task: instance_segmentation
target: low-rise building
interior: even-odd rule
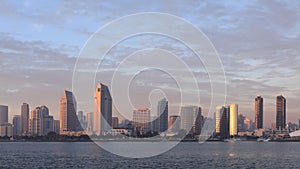
[[[3,123],[1,124],[0,125],[0,136],[2,137],[6,137],[4,136],[8,137],[12,137],[13,135],[13,125],[9,123]]]
[[[118,135],[128,135],[129,134],[128,130],[124,129],[110,129],[112,130],[105,131],[104,134],[105,135],[117,136]]]

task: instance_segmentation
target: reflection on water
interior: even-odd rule
[[[157,142],[96,142],[96,144],[100,146],[102,148],[114,154],[125,157],[134,158],[140,158],[151,157],[159,155],[169,150],[178,144],[180,142],[175,142],[168,141],[164,142],[155,141]]]
[[[238,142],[234,143],[214,142],[200,144],[192,142],[186,143],[181,143],[173,149],[168,152],[155,157],[140,159],[125,158],[106,152],[93,143],[28,143],[16,143],[10,142],[8,143],[0,142],[0,168],[22,168],[26,167],[31,168],[45,167],[56,168],[146,168],[233,168],[299,168],[300,150],[300,143],[276,143]]]

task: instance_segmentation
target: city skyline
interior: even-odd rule
[[[279,125],[284,126],[289,122],[291,122],[296,124],[300,121],[300,117],[294,121],[288,121],[286,117],[287,117],[286,108],[287,110],[286,102],[286,98],[282,96],[284,95],[278,94],[276,97],[276,112],[274,113],[276,117],[275,121],[274,120],[270,126],[264,126],[260,128],[272,128],[272,125],[275,123],[277,130]],[[158,101],[157,108],[157,115],[152,115],[149,117],[154,118],[158,118],[156,119],[159,127],[160,125],[160,120],[165,121],[164,125],[168,125],[169,117],[174,116],[178,116],[178,114],[180,118],[181,111],[177,114],[176,115],[172,114],[169,114],[168,109],[168,102],[166,98],[162,98],[162,99]],[[25,126],[22,125],[22,113],[26,122],[26,118],[30,119],[31,116],[29,116],[30,112],[31,112],[37,108],[37,107],[31,110],[29,108],[29,104],[23,102],[21,106],[21,110],[20,114],[18,114],[10,115],[9,110],[9,106],[7,105],[0,105],[2,110],[4,107],[4,110],[9,112],[7,114],[8,122],[13,122],[13,117],[16,116],[20,116],[21,120],[20,119],[21,125],[20,132],[23,133],[23,128],[28,131],[29,131],[29,124],[24,124]],[[66,100],[66,96],[69,95],[69,100],[76,103],[75,104],[75,109],[73,114],[77,116],[77,111],[75,111],[77,108],[76,100],[72,92],[65,90],[64,89],[63,95],[61,96],[60,105],[61,108],[62,104],[62,99]],[[256,111],[261,111],[261,109],[264,109],[263,102],[263,97],[259,95],[255,98],[254,106]],[[234,103],[234,104],[227,104],[224,106],[217,106],[214,111],[214,116],[209,118],[216,118],[216,114],[220,113],[222,108],[227,106],[228,107],[236,105],[235,106],[237,107],[232,109],[237,109],[238,104]],[[99,83],[96,89],[95,96],[95,102],[94,108],[96,108],[96,102],[99,102],[102,99],[98,99],[99,101],[96,101],[96,94],[99,90],[100,89],[104,87],[105,89],[103,90],[108,91],[108,96],[110,97],[109,91],[108,87],[101,83]],[[166,106],[166,110],[162,113],[164,116],[168,115],[167,122],[165,119],[161,119],[157,116],[160,112],[161,106]],[[111,119],[114,116],[122,120],[127,120],[129,119],[125,119],[122,115],[120,116],[116,115],[120,113],[116,112],[115,115],[111,113]],[[238,110],[236,110],[231,114],[237,114],[234,118],[236,122],[237,120],[238,115],[246,115],[242,113],[241,112],[240,114]],[[255,115],[253,119],[250,118],[254,123],[256,129],[260,129],[258,128],[257,127],[256,120]],[[62,111],[61,109],[59,114],[60,118],[57,119],[62,119]],[[75,130],[71,130],[69,131],[74,131],[78,129],[79,120],[76,126],[77,126]],[[94,112],[85,112],[84,114],[86,115],[91,113],[94,114]],[[262,116],[264,116],[264,112],[263,111],[258,115]],[[278,117],[279,113],[281,115],[279,120],[278,121]],[[183,109],[190,106],[182,106]],[[79,110],[78,113],[83,113],[83,112]],[[218,129],[218,125],[216,122],[216,126]],[[281,120],[282,118],[282,122],[277,122]],[[8,117],[12,116],[12,118],[11,119]],[[282,101],[278,101],[282,99],[284,100]],[[255,110],[254,114],[257,114]],[[111,127],[112,125],[112,121],[110,125]],[[72,105],[75,103],[70,103]],[[146,108],[150,110],[152,109]],[[217,117],[220,118],[221,120],[221,117]],[[50,111],[49,108],[48,111]],[[92,122],[95,123],[95,121]],[[43,106],[45,105],[44,103]]]
[[[26,102],[32,105],[38,105],[47,104],[55,119],[59,119],[59,111],[58,100],[61,94],[61,89],[72,90],[72,72],[79,52],[91,34],[107,23],[122,16],[147,11],[169,13],[183,18],[190,22],[203,31],[216,47],[225,70],[228,88],[227,102],[240,104],[239,111],[254,120],[253,96],[258,95],[264,96],[264,127],[270,126],[276,119],[276,102],[274,98],[276,94],[281,93],[288,99],[287,106],[287,121],[295,122],[299,117],[300,109],[298,105],[300,98],[299,75],[300,70],[298,64],[300,59],[298,46],[300,42],[299,33],[299,13],[297,2],[242,2],[238,4],[231,2],[206,2],[202,4],[195,2],[178,2],[166,5],[160,5],[156,2],[152,2],[145,6],[141,3],[135,3],[141,8],[135,8],[125,3],[119,6],[108,2],[100,2],[96,4],[89,4],[83,5],[76,2],[49,2],[45,3],[21,2],[4,2],[1,7],[0,18],[3,22],[0,32],[1,41],[0,48],[1,52],[0,62],[1,66],[0,77],[1,84],[0,93],[0,104],[9,105],[9,122],[13,116],[20,113],[20,104]],[[197,76],[200,82],[198,86],[205,88],[201,92],[203,100],[210,100],[205,91],[209,86],[207,81],[202,81],[202,74],[205,80],[207,75],[200,64],[194,64],[195,59],[191,59],[192,54],[178,44],[160,37],[145,36],[138,38],[128,39],[112,50],[104,63],[104,72],[99,72],[97,80],[109,84],[113,70],[126,54],[148,47],[167,47],[172,51],[179,48],[183,52],[174,52],[182,57]],[[174,87],[163,81],[159,81],[160,77],[151,73],[138,81],[137,86],[148,87],[149,81],[153,81],[153,85],[161,89],[168,87]],[[135,104],[146,108],[149,104],[147,98],[135,98]],[[209,101],[203,103],[203,113],[208,112]],[[174,105],[170,104],[170,114],[175,114]],[[142,89],[138,91],[142,96],[149,91]],[[103,10],[98,10],[93,7],[98,6]],[[168,98],[171,104],[175,101]],[[139,96],[137,92],[132,95]],[[37,11],[33,16],[32,11]],[[276,12],[280,9],[281,13]]]
[[[144,0],[103,0],[99,1],[63,0],[42,1],[30,0],[17,1],[2,0],[0,9],[0,168],[171,168],[299,168],[300,142],[300,0],[272,0],[236,1],[220,0],[216,1],[202,0],[185,1],[181,0],[150,1]]]
[[[77,106],[76,99],[72,92],[64,90],[60,102],[60,120],[55,120],[49,113],[49,108],[44,105],[36,107],[30,111],[30,117],[27,121],[28,127],[26,131],[26,123],[22,128],[21,120],[22,116],[28,117],[28,104],[24,102],[21,106],[22,114],[13,116],[12,124],[8,120],[8,106],[4,105],[0,105],[0,116],[1,126],[9,128],[2,131],[17,135],[44,136],[53,131],[59,134],[66,134],[74,132],[82,133],[84,131],[90,135],[105,135],[108,133],[113,133],[124,132],[128,133],[130,128],[119,128],[119,117],[113,117],[111,112],[112,108],[112,101],[109,90],[106,85],[99,83],[96,89],[94,97],[94,102],[95,112],[98,116],[91,115],[91,112],[76,111]],[[149,131],[160,133],[172,133],[172,126],[178,118],[177,125],[177,135],[179,132],[178,128],[192,135],[199,135],[207,117],[202,116],[202,108],[198,106],[182,106],[180,112],[180,116],[168,115],[168,102],[165,97],[158,100],[156,116],[151,116],[149,108],[141,108],[133,110],[132,119],[132,130],[133,136],[143,136],[147,135]],[[269,128],[258,127],[262,120],[258,119],[263,117],[263,97],[257,96],[254,101],[255,104],[257,117],[254,122],[250,120],[238,111],[239,105],[234,103],[216,107],[215,115],[213,119],[215,120],[215,133],[218,138],[227,138],[230,136],[236,136],[241,133],[245,132],[257,131],[264,130]],[[276,95],[276,131],[282,131],[298,128],[296,124],[286,122],[286,98],[282,95]],[[98,122],[98,126],[93,125]],[[164,116],[168,117],[166,120]]]
[[[276,124],[277,118],[277,107],[276,109],[277,96],[282,96],[282,94],[277,94],[277,95],[273,97],[275,97],[275,99],[273,99],[275,103],[274,110],[275,108],[275,112],[271,114],[271,117],[273,114],[274,118],[274,121],[270,121],[270,123],[266,124],[264,122],[266,120],[271,120],[267,118],[263,118],[263,124],[263,128],[269,128],[275,122]],[[286,122],[290,122],[297,123],[299,119],[299,116],[296,117],[296,119],[290,120],[288,119],[291,119],[287,117],[289,117],[289,113],[286,113],[288,109],[288,106],[284,105],[286,106],[285,110],[286,116],[285,114]],[[253,116],[247,114],[245,113],[241,113],[245,115],[246,114],[247,116],[248,117],[255,122],[255,114],[256,106],[254,106],[253,111]],[[14,114],[12,114],[9,110],[8,121],[12,121],[14,115],[19,115],[18,113]],[[123,115],[118,112],[114,110],[113,110],[112,114],[115,116],[118,116],[122,118]],[[30,104],[24,103],[22,103],[21,108],[20,115],[22,115],[23,109],[22,107],[25,106],[30,106]],[[56,119],[60,119],[60,113],[57,114],[57,115],[50,112],[53,116]],[[179,115],[180,113],[181,112],[176,113],[172,112],[170,113],[169,111],[169,115],[168,118],[171,115]],[[264,110],[263,112],[263,116],[264,116],[266,112]],[[262,97],[259,95],[257,95],[257,97]],[[43,101],[41,105],[44,105]],[[269,117],[270,115],[270,113],[268,113]],[[144,107],[142,106],[137,106],[140,107]],[[265,109],[264,105],[263,108],[264,109]],[[9,108],[11,106],[10,104]],[[207,107],[203,108],[206,109],[206,108]],[[31,111],[30,109],[29,112]],[[88,112],[90,111],[85,111]],[[24,102],[26,102],[25,100]],[[15,105],[14,103],[13,105]],[[238,105],[240,105],[239,103]],[[108,89],[109,91],[109,88]],[[25,104],[27,105],[24,105]],[[29,110],[29,107],[28,108]],[[79,110],[80,112],[80,109]],[[215,110],[214,111],[215,113]]]

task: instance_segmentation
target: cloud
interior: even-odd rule
[[[0,18],[5,21],[0,29],[0,87],[1,101],[14,105],[13,111],[18,112],[19,107],[15,102],[31,101],[35,106],[42,104],[41,99],[50,104],[50,108],[58,115],[58,102],[62,90],[71,86],[72,74],[77,55],[85,41],[97,29],[112,20],[123,16],[139,12],[160,12],[173,14],[185,19],[201,29],[205,33],[215,46],[220,55],[225,71],[228,84],[228,102],[235,102],[239,103],[240,112],[253,118],[253,99],[258,93],[266,97],[266,117],[270,118],[269,123],[274,120],[275,107],[274,102],[276,94],[283,93],[288,99],[288,121],[297,119],[298,107],[297,102],[300,98],[299,92],[300,32],[300,1],[247,1],[238,3],[227,1],[166,1],[162,2],[104,1],[99,2],[91,1],[83,3],[79,1],[67,1],[46,3],[14,2],[4,1],[0,8]],[[179,42],[162,37],[148,35],[129,38],[114,47],[103,60],[97,75],[97,81],[103,81],[109,84],[113,72],[124,58],[137,50],[149,47],[162,48],[173,52],[185,61],[194,72],[203,90],[209,90],[209,83],[206,72],[200,59],[196,59],[195,55]],[[170,79],[160,80],[164,77],[149,74],[139,81],[147,84],[151,82],[157,87],[165,88]],[[98,61],[90,59],[81,59],[87,67],[97,67]],[[210,98],[207,94],[204,98],[203,109],[207,112]],[[137,87],[137,95],[144,94],[149,90]],[[189,39],[194,37],[190,34]],[[143,104],[141,101],[136,104]],[[185,31],[179,29],[175,31]]]
[[[1,38],[0,45],[0,80],[1,102],[9,104],[11,111],[16,113],[19,112],[19,105],[23,102],[28,102],[32,108],[33,107],[45,104],[50,107],[50,110],[54,115],[58,119],[59,100],[61,93],[64,89],[71,89],[72,73],[76,58],[70,56],[74,49],[77,49],[72,46],[63,45],[61,46],[54,45],[49,42],[41,41],[25,41],[19,40],[9,35],[1,33],[0,38]]]
[[[7,89],[6,92],[9,93],[15,93],[19,91],[19,89]]]

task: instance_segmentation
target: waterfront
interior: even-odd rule
[[[107,152],[99,148],[94,143],[60,142],[61,143],[53,142],[1,142],[0,147],[1,151],[0,156],[0,167],[3,168],[87,168],[299,168],[300,150],[300,143],[282,142],[284,143],[272,142],[209,142],[202,144],[194,142],[187,142],[181,143],[173,149],[163,154],[154,157],[139,159],[135,159],[120,157]],[[107,144],[112,144],[108,142]]]

